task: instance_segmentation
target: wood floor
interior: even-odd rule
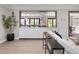
[[[7,41],[3,43],[1,44],[0,45],[0,54],[44,54],[44,50],[42,46],[43,43],[42,40],[16,40],[14,41],[9,41],[11,42]]]

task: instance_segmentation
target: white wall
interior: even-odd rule
[[[61,9],[63,10],[58,10],[57,13],[57,31],[65,38],[69,37],[68,36],[68,10],[65,10]]]
[[[38,27],[29,27],[31,28],[27,27],[20,27],[19,32],[19,37],[22,38],[43,38],[43,32],[48,31],[52,31],[57,29],[50,28],[46,28]]]
[[[5,40],[6,42],[6,35],[3,25],[2,20],[2,16],[3,14],[7,16],[9,16],[10,12],[11,11],[7,9],[0,6],[0,43],[4,42]]]
[[[76,5],[69,5],[69,6],[68,5],[66,6],[66,5],[60,5],[60,6],[57,5],[55,6],[55,5],[49,5],[47,7],[44,5],[45,6],[35,5],[33,6],[33,5],[31,5],[29,6],[29,5],[26,5],[26,7],[17,7],[17,8],[14,8],[15,13],[17,13],[17,15],[16,16],[18,16],[16,17],[17,18],[17,20],[19,22],[19,12],[22,8],[23,10],[51,10],[51,11],[56,10],[57,11],[57,28],[33,28],[33,27],[32,28],[24,28],[24,27],[19,28],[19,29],[17,28],[17,31],[16,31],[17,33],[16,33],[16,39],[18,37],[18,38],[42,38],[42,35],[43,35],[42,33],[43,33],[44,31],[48,31],[51,30],[52,31],[52,30],[57,30],[64,38],[67,38],[68,37],[68,11],[73,11],[74,9],[75,11],[77,10],[77,11],[79,11],[79,8],[78,8],[79,6],[78,5],[76,6]],[[18,17],[18,18],[17,17]]]
[[[17,20],[17,25],[14,31],[15,35],[15,39],[18,40],[19,38],[19,10],[11,10],[15,12],[16,22]]]

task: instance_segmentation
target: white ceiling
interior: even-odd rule
[[[8,8],[10,9],[14,9],[25,10],[27,9],[28,10],[49,10],[56,9],[54,10],[59,9],[78,9],[79,11],[79,4],[4,4],[0,6]]]

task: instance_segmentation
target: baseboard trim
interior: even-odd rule
[[[2,40],[1,42],[0,40],[0,44],[4,43],[6,40]]]
[[[19,38],[19,40],[42,40],[44,38]]]

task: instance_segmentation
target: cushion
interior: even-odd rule
[[[62,40],[62,36],[56,31],[54,31],[56,35],[57,34]]]

